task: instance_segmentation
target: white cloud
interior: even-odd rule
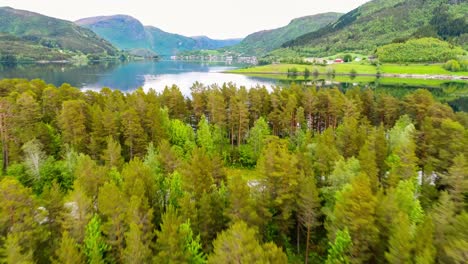
[[[224,38],[243,37],[255,31],[274,28],[286,25],[293,18],[327,12],[347,12],[370,0],[327,0],[323,1],[311,0],[289,0],[283,1],[279,0],[167,0],[163,1],[133,0],[76,0],[72,1],[60,0],[0,0],[0,6],[5,6],[37,12],[46,15],[71,20],[92,16],[104,15],[123,14],[134,16],[146,25],[153,25],[166,31],[190,36],[199,35],[207,35],[213,38]]]

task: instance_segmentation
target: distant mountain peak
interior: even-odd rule
[[[186,51],[204,49],[215,49],[233,45],[239,43],[241,39],[218,40],[212,39],[206,36],[202,36],[188,37],[177,34],[169,33],[159,28],[152,26],[145,26],[137,19],[131,16],[125,15],[114,15],[110,16],[101,16],[85,18],[76,21],[77,24],[90,29],[119,48],[127,50],[144,49],[152,50],[160,55],[174,55],[182,51]]]

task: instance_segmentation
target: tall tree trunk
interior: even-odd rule
[[[308,226],[307,229],[307,236],[306,243],[305,258],[305,264],[309,263],[308,262],[309,252],[309,245],[310,241],[309,243],[310,237],[310,226]]]
[[[296,229],[297,235],[296,233],[297,239],[296,237],[297,243],[297,251],[299,255],[300,249],[300,224],[298,220],[297,224]]]

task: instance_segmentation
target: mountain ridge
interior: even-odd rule
[[[280,47],[284,43],[306,33],[315,31],[337,20],[342,14],[334,12],[329,12],[307,16],[299,17],[291,20],[287,25],[278,28],[258,31],[248,35],[242,42],[235,46],[229,49],[251,55],[261,55]]]
[[[466,15],[463,20],[464,10],[468,11],[468,1],[436,0],[431,1],[417,0],[374,0],[364,4],[340,17],[337,21],[316,31],[305,34],[283,44],[282,48],[293,48],[308,56],[321,56],[330,55],[345,51],[368,53],[373,51],[378,47],[396,41],[403,41],[413,37],[437,37],[448,38],[461,45],[466,44],[464,40],[460,40],[460,35],[466,34],[468,26]],[[436,16],[441,16],[440,21],[460,20],[445,28],[452,28],[460,24],[462,29],[454,34],[445,36],[433,31],[439,31],[440,24],[433,21]],[[444,14],[439,8],[444,5],[447,9]]]
[[[216,49],[240,43],[240,39],[229,39],[223,40],[213,39],[206,36],[200,36],[188,37],[180,34],[168,32],[154,26],[143,25],[138,19],[128,15],[117,14],[119,15],[90,17],[80,19],[74,22],[79,25],[90,29],[119,48],[126,49],[140,49],[142,48],[151,50],[163,56],[175,55],[179,52],[184,51],[207,49]]]
[[[10,53],[15,54],[25,48],[29,50],[24,51],[26,57],[35,58],[47,57],[48,50],[55,53],[64,53],[63,57],[69,57],[66,53],[99,54],[116,55],[118,51],[112,44],[101,38],[91,30],[77,26],[73,22],[56,18],[25,10],[15,9],[11,7],[0,7],[0,31],[3,37],[0,44],[2,48],[2,53]],[[35,49],[33,51],[28,49]]]

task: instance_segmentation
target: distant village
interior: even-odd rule
[[[196,54],[198,55],[183,55],[171,56],[171,60],[195,61],[212,62],[224,62],[227,64],[247,64],[256,65],[258,64],[258,60],[256,56],[250,56],[228,55],[200,55]]]

